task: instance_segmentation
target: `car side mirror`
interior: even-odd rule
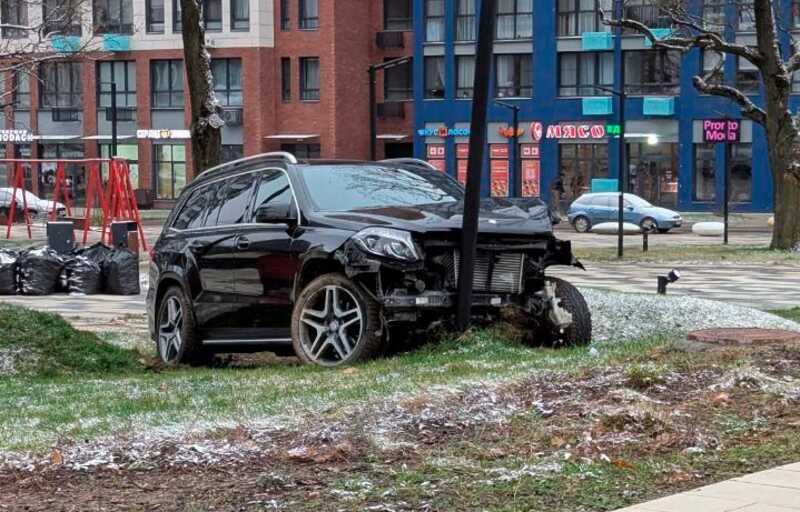
[[[285,224],[292,226],[297,225],[297,214],[294,207],[291,203],[289,204],[263,205],[256,209],[255,223],[272,224]]]

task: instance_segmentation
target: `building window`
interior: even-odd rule
[[[445,96],[445,75],[444,58],[439,55],[434,57],[425,57],[425,99],[443,99]]]
[[[497,13],[496,39],[501,40],[530,39],[533,34],[533,17],[532,10],[533,0],[498,0]]]
[[[800,73],[795,73],[793,74],[792,81],[792,93],[800,93]]]
[[[384,73],[384,97],[385,101],[401,101],[412,99],[411,61],[404,64],[386,69]]]
[[[82,143],[74,144],[55,144],[40,144],[38,154],[40,158],[49,160],[70,159],[84,159],[84,147]],[[86,172],[82,165],[72,164],[65,164],[66,187],[72,201],[85,198]],[[51,198],[54,191],[56,168],[56,162],[40,163],[38,177],[39,193],[42,198]]]
[[[630,180],[629,190],[653,204],[661,206],[673,207],[677,206],[679,176],[680,167],[677,143],[660,142],[654,145],[647,143],[633,143],[627,144]]]
[[[737,0],[736,6],[737,20],[737,31],[753,32],[756,30],[753,0]]]
[[[111,83],[116,83],[117,107],[134,107],[137,105],[136,88],[136,65],[135,61],[107,61],[98,63],[98,106],[102,108],[111,106]]]
[[[606,12],[612,12],[612,4],[613,0],[558,0],[558,36],[577,36],[587,32],[591,32],[610,31],[610,27],[602,23],[598,12],[602,10]]]
[[[579,53],[559,53],[559,96],[584,96],[607,95],[611,93],[595,87],[596,86],[612,88],[614,83],[614,57],[612,52],[583,52]]]
[[[231,30],[238,31],[249,31],[249,20],[250,16],[249,7],[249,0],[231,0]]]
[[[94,33],[106,33],[129,34],[133,34],[133,11],[132,0],[93,0]]]
[[[752,161],[753,153],[752,144],[748,143],[738,143],[730,145],[731,158],[730,165],[730,202],[752,202]]]
[[[456,25],[456,41],[473,41],[477,39],[476,28],[476,19],[475,0],[457,0]]]
[[[222,30],[222,0],[204,0],[202,3],[202,14],[205,30],[214,32]]]
[[[152,108],[157,109],[161,108],[166,109],[183,109],[184,105],[183,78],[183,60],[175,59],[169,60],[151,60],[152,103]]]
[[[161,145],[154,145],[154,166],[156,177],[156,195],[157,199],[170,200],[176,199],[186,184],[186,147],[183,145],[179,145],[159,144]]]
[[[626,0],[624,4],[624,14],[626,18],[638,21],[650,28],[668,28],[672,26],[672,19],[666,14],[661,6],[651,0]]]
[[[0,21],[5,25],[15,25],[28,26],[28,21],[27,2],[19,0],[0,0]],[[6,39],[16,39],[25,37],[26,31],[22,29],[3,27],[0,35]]]
[[[281,151],[289,152],[299,159],[316,159],[320,158],[321,152],[321,148],[320,144],[281,144]]]
[[[42,5],[43,20],[45,33],[57,32],[62,35],[80,36],[82,34],[81,25],[81,7],[84,0],[43,0]]]
[[[282,99],[283,101],[287,102],[291,100],[291,59],[287,57],[281,58],[281,77]]]
[[[111,144],[99,144],[100,158],[104,159],[108,159],[112,156],[118,156],[126,159],[128,163],[131,182],[134,188],[137,188],[139,184],[139,149],[138,144],[118,144],[116,155],[111,155]],[[108,163],[104,162],[101,165],[102,174],[104,178],[108,176]]]
[[[715,201],[715,145],[711,144],[695,144],[695,164],[694,175],[693,200],[698,201]]]
[[[474,93],[475,63],[475,56],[467,55],[469,56],[457,56],[457,84],[456,97],[465,99],[472,98]]]
[[[300,81],[301,90],[300,95],[300,99],[304,101],[318,101],[320,98],[320,62],[318,57],[306,57],[300,59],[300,66],[301,70]]]
[[[532,83],[531,54],[509,55],[495,55],[495,73],[496,97],[532,97]]]
[[[624,59],[625,89],[628,94],[637,95],[651,95],[655,94],[668,95],[678,95],[680,88],[680,53],[657,50],[646,50],[642,51],[624,51]]]
[[[172,0],[173,8],[173,32],[178,33],[182,32],[182,19],[181,0]]]
[[[712,83],[720,83],[724,82],[724,57],[718,53],[711,51],[702,51],[701,56],[703,76]]]
[[[47,62],[41,65],[41,85],[40,108],[57,108],[82,109],[82,95],[81,64],[76,62]]]
[[[290,29],[290,13],[289,0],[280,0],[280,24],[281,30],[285,31]]]
[[[703,13],[702,17],[703,23],[708,30],[716,31],[718,32],[723,30],[726,24],[726,14],[725,16],[726,5],[729,0],[704,0],[703,7]]]
[[[299,28],[303,30],[314,30],[318,28],[319,24],[319,19],[318,0],[300,0],[299,21]]]
[[[383,4],[384,8],[384,30],[391,31],[407,31],[412,30],[412,4],[411,0],[384,0]]]
[[[165,21],[164,0],[147,0],[146,9],[146,29],[148,33],[164,33],[165,27]]]
[[[425,24],[425,42],[443,42],[445,34],[445,23],[444,0],[425,0],[424,6]]]
[[[211,64],[214,81],[214,88],[216,97],[222,106],[233,106],[237,107],[243,105],[242,70],[242,61],[238,58],[231,58],[229,59],[213,59]]]
[[[608,153],[608,144],[559,144],[560,164],[559,174],[564,190],[562,199],[570,202],[590,191],[592,180],[598,178],[608,178],[609,174]]]
[[[761,80],[759,71],[754,65],[745,59],[737,57],[736,83],[739,90],[747,94],[758,94],[760,91]]]
[[[16,70],[13,75],[12,103],[15,110],[28,110],[31,106],[30,81],[30,77],[27,72],[20,70]]]
[[[221,145],[220,163],[225,163],[241,159],[244,155],[244,145]]]
[[[792,27],[796,29],[796,28],[800,28],[800,0],[792,0]]]

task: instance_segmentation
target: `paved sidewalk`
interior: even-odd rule
[[[798,463],[737,478],[687,492],[622,509],[616,512],[795,512],[800,510],[800,463]]]

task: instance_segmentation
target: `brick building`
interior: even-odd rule
[[[204,21],[211,54],[216,93],[225,110],[227,125],[223,130],[223,153],[226,160],[282,148],[302,156],[329,158],[368,158],[369,148],[368,66],[412,53],[411,1],[315,0],[204,0]],[[50,3],[76,1],[81,23],[69,27],[51,41],[63,58],[40,65],[34,77],[23,73],[0,77],[5,90],[12,90],[13,102],[3,110],[1,130],[23,130],[26,140],[0,144],[0,157],[69,158],[108,156],[110,152],[110,81],[117,84],[119,154],[131,160],[133,182],[157,207],[170,205],[196,173],[190,160],[188,92],[183,69],[179,0],[44,0],[42,7],[29,4],[27,13],[3,8],[0,17],[2,23],[25,21],[33,25],[45,18]],[[411,65],[384,72],[378,76],[379,134],[378,157],[412,155]],[[50,192],[51,166],[44,164],[30,168],[25,175],[30,188],[45,196]],[[85,181],[80,166],[73,166],[74,193],[80,198]],[[91,51],[70,55],[69,47],[88,46]],[[3,32],[0,36],[11,40],[20,34]],[[6,177],[0,168],[0,182]]]

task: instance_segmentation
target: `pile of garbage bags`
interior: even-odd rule
[[[135,295],[140,293],[138,255],[127,248],[113,249],[101,243],[75,250],[70,254],[60,254],[47,247],[36,248],[20,251],[0,249],[0,295],[46,295],[62,292],[76,294],[96,294],[103,293],[119,295]]]

